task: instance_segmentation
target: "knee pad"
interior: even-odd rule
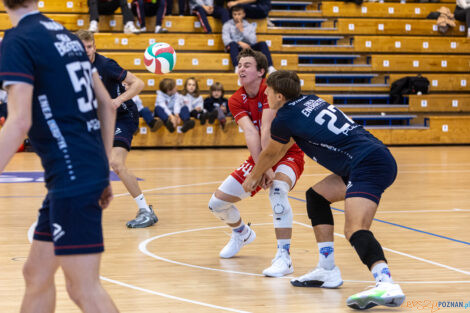
[[[316,226],[322,224],[334,225],[333,217],[330,206],[330,202],[321,195],[314,191],[313,188],[307,189],[306,195],[307,211],[309,219],[311,220],[312,226]]]
[[[273,222],[275,228],[292,228],[293,219],[292,210],[289,202],[288,201],[289,184],[283,181],[278,180],[274,180],[271,189],[270,187],[269,198],[272,206],[273,212]]]
[[[372,265],[378,261],[383,261],[387,262],[384,255],[383,250],[380,244],[376,239],[373,234],[373,233],[368,230],[359,230],[352,235],[349,240],[351,244],[355,249],[363,263],[368,266],[369,270],[371,269]]]
[[[213,194],[209,202],[209,208],[213,214],[226,223],[232,224],[238,222],[241,218],[238,210],[233,203],[218,199],[214,194]]]

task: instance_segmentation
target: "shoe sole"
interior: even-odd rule
[[[347,305],[351,308],[358,310],[365,310],[376,306],[381,305],[389,307],[398,307],[403,303],[405,299],[405,295],[397,295],[397,296],[381,298],[379,299],[371,298],[365,299],[366,303],[362,303],[362,306],[360,302],[364,302],[355,300],[354,302],[348,303],[347,301]]]
[[[298,280],[291,280],[291,284],[296,287],[322,288],[333,289],[340,287],[343,283],[343,281],[325,282],[316,280],[304,281],[302,282]]]

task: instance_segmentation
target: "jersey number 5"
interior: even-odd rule
[[[85,91],[86,97],[81,97],[77,99],[79,110],[83,113],[90,112],[93,108],[97,109],[97,102],[93,96],[92,81],[92,77],[91,64],[88,62],[81,62],[78,61],[67,64],[66,66],[75,92],[78,93]]]
[[[327,125],[328,129],[332,132],[337,135],[343,132],[349,128],[354,122],[340,111],[336,110],[336,109],[333,105],[329,105],[327,109],[324,109],[318,113],[318,114],[315,118],[315,122],[320,125],[323,125],[325,121],[324,116],[328,116],[331,118],[330,119]],[[335,122],[337,121],[338,117],[336,114],[338,114],[338,112],[344,116],[350,123],[346,123],[341,127],[339,127],[335,126]]]

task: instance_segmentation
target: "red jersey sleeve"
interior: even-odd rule
[[[228,103],[230,112],[231,112],[237,123],[240,118],[241,118],[245,116],[249,116],[248,112],[246,108],[244,108],[241,96],[241,94],[237,92],[230,97]]]

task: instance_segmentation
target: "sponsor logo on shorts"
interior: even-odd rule
[[[351,181],[349,181],[346,188],[347,189],[351,188],[353,185]]]
[[[63,229],[62,231],[62,226],[56,223],[54,223],[52,224],[54,228],[53,233],[53,238],[54,242],[57,242],[61,237],[65,235],[65,231]]]
[[[122,131],[120,128],[116,128],[115,133],[115,135],[117,135],[123,132]]]

